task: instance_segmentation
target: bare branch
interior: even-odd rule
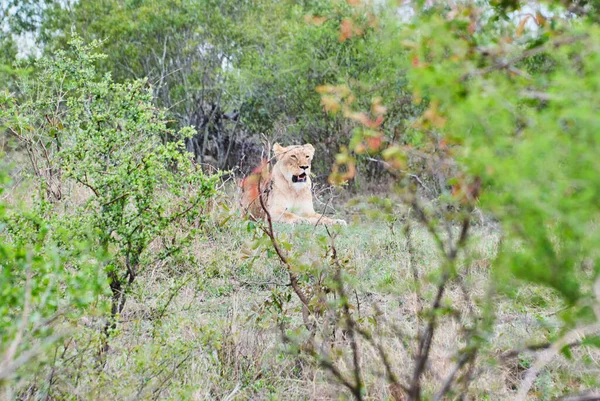
[[[463,220],[460,238],[457,243],[446,255],[446,264],[439,284],[438,285],[436,294],[430,310],[428,323],[424,333],[420,335],[415,367],[413,373],[409,395],[410,399],[415,400],[421,400],[421,377],[424,372],[429,355],[435,332],[437,325],[437,315],[436,311],[440,308],[443,295],[450,276],[451,268],[454,263],[460,249],[465,245],[470,225],[468,214]],[[435,233],[433,227],[426,218],[426,216],[421,210],[422,219],[428,223],[428,227]],[[436,237],[440,243],[443,249],[443,244],[436,232]]]
[[[434,398],[434,401],[441,401],[442,399],[448,392],[450,390],[456,376],[456,375],[464,365],[472,359],[473,353],[464,353],[459,359],[455,366],[445,379],[441,388]]]
[[[596,334],[600,328],[600,324],[594,324],[572,330],[560,339],[554,342],[550,347],[539,354],[529,370],[528,369],[523,380],[522,381],[517,394],[515,400],[520,401],[524,401],[539,372],[566,346],[575,340],[590,334]]]
[[[308,304],[309,300],[300,287],[297,277],[293,271],[293,268],[286,256],[283,253],[274,234],[271,214],[265,204],[264,199],[263,192],[261,188],[261,183],[262,177],[260,177],[258,182],[259,196],[258,196],[260,204],[267,218],[267,228],[261,225],[261,228],[265,234],[269,237],[277,255],[282,263],[286,266],[290,280],[290,284],[303,305],[303,320],[306,327],[310,332],[314,334],[314,326],[309,323],[308,316],[310,309]]]
[[[516,349],[506,351],[502,353],[499,357],[501,360],[505,360],[510,359],[517,356],[522,353],[540,351],[548,349],[553,346],[553,342],[547,342],[545,343],[535,344]],[[579,346],[582,342],[579,340],[577,340],[565,345],[565,347],[573,348]]]
[[[569,395],[564,396],[554,399],[554,401],[600,401],[600,390],[591,390],[591,391],[579,394]]]
[[[403,174],[413,179],[426,190],[430,190],[429,189],[422,181],[418,176],[414,174],[408,173],[406,171],[402,170],[395,169],[391,164],[383,160],[378,159],[370,157],[366,157],[366,160],[377,163],[381,164],[389,170],[394,171],[398,171]]]
[[[334,278],[337,283],[337,291],[341,301],[348,330],[353,357],[354,372],[354,376],[356,391],[355,395],[358,400],[362,400],[362,391],[363,385],[362,381],[358,345],[355,333],[357,328],[356,323],[350,314],[348,299],[345,293],[342,276],[342,267],[337,256],[337,250],[334,243],[333,237],[327,228],[327,230],[331,241],[332,257],[337,268],[336,273]]]

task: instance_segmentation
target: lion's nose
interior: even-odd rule
[[[300,168],[305,170],[309,168],[309,166],[300,166]]]

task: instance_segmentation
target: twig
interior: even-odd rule
[[[309,351],[311,355],[317,360],[320,365],[330,371],[342,385],[344,385],[357,399],[362,400],[362,395],[360,391],[358,393],[355,386],[351,382],[346,379],[335,365],[329,360],[324,358],[313,349],[311,348]],[[289,341],[289,337],[287,340]]]
[[[161,387],[170,380],[171,380],[180,367],[192,357],[193,353],[191,352],[181,360],[178,364],[174,366],[171,372],[166,378],[162,380],[159,384],[153,391],[153,396],[154,396],[156,400],[160,394],[164,389]]]
[[[290,284],[303,305],[303,318],[304,324],[309,331],[313,334],[315,329],[309,322],[308,317],[310,309],[308,305],[309,301],[299,285],[298,279],[293,271],[292,266],[281,250],[278,243],[277,239],[275,238],[271,215],[264,202],[261,186],[262,177],[260,177],[258,182],[259,194],[258,199],[267,219],[268,227],[265,229],[263,225],[261,228],[265,234],[269,237],[277,255],[282,263],[286,266],[290,280]]]
[[[407,250],[409,257],[409,261],[412,274],[415,285],[416,307],[416,311],[415,315],[416,319],[416,333],[420,332],[420,319],[423,310],[421,288],[420,277],[419,272],[417,268],[416,263],[414,252],[412,245],[412,230],[411,225],[409,220],[405,226],[405,234],[407,242]]]
[[[26,351],[22,353],[15,359],[11,361],[6,365],[3,365],[0,370],[0,380],[4,380],[8,378],[15,371],[28,362],[44,349],[47,346],[62,338],[63,334],[55,334],[45,339],[45,343],[43,345],[39,344],[36,344]]]
[[[100,195],[96,189],[88,183],[87,182],[87,173],[86,176],[86,181],[81,180],[79,177],[75,177],[76,181],[92,190],[95,195],[96,195],[99,199]]]
[[[392,367],[387,354],[383,348],[382,344],[377,344],[372,335],[365,330],[357,326],[357,332],[371,344],[377,351],[384,365],[386,372],[386,377],[389,383],[398,386],[408,393],[410,391],[409,387],[399,382],[399,380],[393,371]]]
[[[579,394],[569,395],[564,396],[554,399],[554,401],[599,401],[600,399],[600,391],[598,390],[591,390],[591,391]]]
[[[588,38],[589,34],[578,35],[569,37],[561,38],[532,49],[530,49],[517,56],[505,61],[500,61],[490,66],[471,73],[466,73],[459,79],[462,81],[470,77],[484,75],[495,70],[504,69],[509,67],[523,60],[544,52],[553,48],[557,48],[561,46],[569,44]]]
[[[238,393],[241,388],[241,383],[238,382],[232,392],[223,399],[223,401],[228,401],[233,400],[236,393]]]
[[[470,224],[470,220],[468,215],[464,218],[460,237],[456,245],[451,247],[450,251],[446,255],[446,265],[439,284],[438,285],[436,295],[431,308],[429,319],[425,332],[419,339],[418,351],[409,394],[410,399],[415,401],[421,399],[421,377],[425,369],[437,325],[437,315],[436,311],[440,308],[443,295],[450,276],[451,268],[453,265],[460,249],[465,245]],[[426,220],[426,215],[421,211],[422,218]],[[437,236],[443,249],[443,244]],[[431,231],[434,227],[429,225]],[[430,221],[424,220],[428,223]],[[412,203],[416,204],[416,201]]]
[[[364,158],[369,161],[378,163],[383,165],[389,170],[395,170],[400,172],[412,178],[420,185],[426,190],[429,191],[429,189],[422,181],[418,176],[414,174],[408,173],[406,171],[402,170],[395,169],[391,164],[385,161],[378,159],[377,159],[370,157],[368,157]]]
[[[125,193],[121,195],[104,204],[103,203],[103,207],[109,206],[110,205],[127,196],[131,194],[129,193]]]
[[[469,352],[462,355],[451,372],[448,375],[444,381],[442,386],[438,393],[434,396],[434,401],[441,401],[442,399],[451,388],[454,381],[456,375],[465,364],[470,361],[473,354]]]
[[[529,391],[534,382],[537,375],[560,351],[562,349],[573,341],[573,337],[579,338],[592,333],[597,333],[600,328],[600,324],[593,324],[580,328],[574,329],[557,341],[553,343],[551,347],[539,354],[536,360],[527,371],[524,378],[521,383],[515,400],[520,401],[524,401],[527,397]]]
[[[175,290],[171,292],[167,301],[163,306],[158,309],[158,315],[154,318],[160,320],[161,320],[166,312],[170,304],[174,298],[179,292],[182,288],[190,282],[192,278],[192,276],[191,276],[184,280],[180,283]]]
[[[359,355],[358,344],[355,332],[359,329],[355,321],[350,314],[350,310],[347,296],[344,289],[344,285],[342,277],[342,266],[337,256],[337,250],[335,246],[334,237],[326,226],[327,232],[331,240],[332,258],[336,266],[336,272],[334,278],[337,284],[337,291],[341,301],[348,330],[353,358],[354,384],[354,389],[353,393],[357,400],[361,401],[363,399],[362,394],[363,383],[361,373],[360,359]],[[390,366],[385,357],[385,362],[388,368]],[[389,373],[394,377],[390,367]]]
[[[313,228],[313,232],[314,232],[325,215],[326,210],[328,205],[331,200],[331,198],[329,198],[323,208],[323,211],[320,216],[315,223]]]
[[[52,387],[56,370],[56,364],[58,353],[58,345],[55,350],[52,366],[48,379],[48,387],[44,396],[43,401],[47,401],[50,396],[50,388]],[[63,351],[60,356],[60,360],[64,360],[66,354],[72,341],[70,338],[64,347]]]
[[[443,255],[447,255],[444,243],[439,235],[435,229],[434,225],[431,222],[425,211],[418,202],[416,196],[409,205],[415,210],[419,221],[426,227],[430,234],[434,239],[438,247]]]
[[[437,324],[436,312],[439,308],[441,304],[441,300],[444,293],[449,276],[449,272],[446,270],[443,274],[441,281],[438,285],[436,296],[432,305],[429,321],[424,334],[419,338],[418,350],[415,367],[413,373],[409,395],[411,400],[420,400],[421,394],[421,387],[420,383],[422,374],[424,373],[435,331]]]
[[[506,351],[502,353],[499,357],[501,360],[505,360],[510,359],[519,355],[526,352],[532,352],[544,350],[551,348],[554,344],[551,342],[535,344],[516,349]],[[565,347],[571,348],[576,347],[582,344],[582,341],[577,340],[565,345]]]

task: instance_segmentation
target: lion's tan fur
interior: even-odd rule
[[[245,179],[242,185],[242,193],[241,204],[243,211],[253,219],[265,218],[265,214],[257,195],[262,192],[264,204],[274,222],[319,224],[346,224],[345,220],[335,220],[314,212],[311,187],[310,170],[315,150],[311,144],[284,147],[275,143],[273,150],[276,161],[271,172],[267,172],[265,167],[262,171],[256,172],[252,180]],[[306,177],[304,182],[293,182],[304,173]]]

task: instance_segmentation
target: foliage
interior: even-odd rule
[[[226,2],[180,0],[163,2],[110,0],[99,3],[79,2],[67,8],[58,3],[46,12],[40,40],[48,54],[65,46],[71,33],[62,27],[69,25],[86,41],[100,40],[107,57],[100,61],[100,71],[110,71],[117,81],[146,76],[151,84],[159,106],[166,107],[180,126],[192,125],[199,133],[185,142],[188,149],[202,162],[208,162],[221,168],[239,167],[248,172],[259,160],[261,135],[266,134],[271,142],[282,140],[292,143],[311,142],[321,147],[322,161],[315,167],[318,174],[326,174],[333,159],[332,149],[347,144],[351,124],[341,118],[328,118],[324,111],[326,107],[313,87],[340,80],[367,94],[376,91],[388,106],[387,130],[393,138],[404,136],[405,127],[403,120],[415,112],[404,90],[405,80],[379,45],[381,31],[376,25],[377,7],[356,8],[341,2],[318,1],[301,3],[285,1]],[[381,166],[365,161],[363,171],[375,179],[382,171]]]
[[[396,57],[398,68],[407,70],[408,83],[416,103],[426,102],[426,109],[411,127],[427,140],[416,149],[403,143],[389,142],[377,123],[385,113],[385,107],[373,105],[367,113],[354,101],[355,93],[342,86],[322,86],[323,99],[333,99],[331,110],[344,109],[349,117],[358,120],[364,128],[355,130],[350,149],[341,151],[330,180],[340,183],[353,176],[356,156],[366,152],[379,156],[396,177],[406,202],[416,213],[416,218],[429,229],[448,261],[441,264],[436,280],[437,291],[428,313],[426,328],[417,335],[418,347],[412,379],[403,389],[412,401],[423,398],[420,379],[435,333],[437,313],[444,313],[443,299],[446,286],[463,274],[453,262],[468,235],[469,214],[476,205],[499,221],[503,236],[502,246],[494,262],[491,289],[511,296],[517,287],[515,278],[552,289],[563,299],[562,324],[550,337],[559,350],[576,333],[597,335],[600,316],[597,311],[599,274],[597,254],[598,182],[596,154],[600,145],[596,132],[598,45],[600,37],[597,25],[584,20],[568,24],[557,14],[546,16],[539,12],[531,18],[539,31],[522,38],[524,21],[507,35],[506,25],[485,16],[485,7],[465,4],[431,9],[418,15],[407,29],[389,29],[383,44],[392,54],[398,52],[392,44],[401,43],[411,51],[408,58]],[[424,186],[417,176],[406,174],[406,161],[415,151],[425,155],[429,170],[441,169],[445,163],[457,163],[451,197],[439,199],[441,208],[436,212],[443,220],[432,219],[431,212],[424,209],[412,178]],[[468,363],[474,362],[482,340],[493,333],[493,297],[480,299],[479,309],[483,320],[468,324],[464,329],[470,332],[465,348],[458,353],[457,373]],[[546,362],[540,357],[518,389],[517,398],[524,399],[538,371]],[[462,229],[457,243],[440,236],[443,226],[462,218]],[[337,375],[332,366],[333,374],[360,399],[361,383],[358,378],[349,382]],[[455,377],[450,375],[435,397],[439,400],[451,387]],[[467,375],[456,381],[470,380]]]
[[[56,394],[71,387],[98,398],[109,387],[113,396],[192,397],[194,379],[208,385],[207,397],[231,398],[292,397],[278,386],[283,381],[323,386],[319,373],[324,370],[355,399],[547,399],[597,387],[600,282],[598,252],[598,143],[597,124],[600,35],[594,2],[554,2],[528,13],[519,1],[437,4],[364,4],[359,1],[106,1],[51,6],[44,15],[41,39],[49,56],[38,63],[29,79],[13,76],[0,104],[2,123],[19,145],[15,152],[27,155],[35,189],[32,211],[4,213],[1,235],[15,292],[3,321],[6,338],[17,339],[29,288],[43,287],[48,271],[58,271],[50,291],[59,302],[38,305],[49,320],[65,305],[74,318],[97,311],[102,317],[85,326],[73,320],[76,341],[54,347],[56,360],[46,369],[50,391],[34,389],[31,394]],[[364,174],[391,179],[393,192],[354,200],[360,209],[350,210],[357,225],[335,233],[319,227],[282,227],[267,220],[244,224],[229,213],[206,215],[218,178],[204,175],[184,151],[184,145],[201,161],[225,167],[246,163],[274,138],[292,142],[312,141],[323,162],[316,173],[329,173],[330,184],[361,183]],[[66,52],[67,20],[91,45],[75,40]],[[54,340],[31,322],[29,332],[41,345]],[[23,249],[31,250],[33,276],[21,269]],[[88,381],[71,380],[84,371]],[[96,371],[80,368],[96,361]],[[93,53],[101,45],[108,56]],[[398,17],[409,10],[408,23]]]
[[[111,72],[117,83],[127,79],[147,78],[158,106],[167,108],[176,128],[192,125],[199,133],[185,141],[188,151],[195,154],[197,160],[204,162],[210,154],[213,158],[211,163],[218,167],[227,168],[236,164],[235,141],[243,139],[238,124],[231,120],[238,102],[226,99],[223,67],[232,56],[237,38],[236,20],[231,10],[241,14],[247,5],[239,2],[191,1],[187,0],[126,2],[121,0],[112,0],[100,2],[79,2],[67,8],[58,3],[47,12],[40,38],[48,54],[65,46],[74,31],[87,42],[98,40],[106,57],[99,62],[99,73]],[[73,26],[72,31],[63,30],[66,25]]]
[[[0,204],[0,345],[0,353],[2,360],[0,364],[0,385],[12,378],[13,374],[24,366],[33,368],[38,354],[42,354],[68,333],[63,329],[57,329],[58,323],[74,321],[98,308],[102,311],[103,307],[97,304],[98,296],[107,292],[106,276],[101,272],[105,256],[101,251],[94,251],[90,244],[90,239],[83,237],[73,242],[71,234],[63,228],[52,227],[59,221],[49,221],[34,210],[23,210]]]
[[[0,5],[0,15],[2,15],[1,25],[0,27],[3,32],[9,31],[17,34],[27,32],[37,31],[39,28],[44,16],[44,13],[50,5],[54,4],[54,0],[5,0]]]
[[[3,271],[3,293],[10,302],[3,304],[3,321],[9,334],[15,336],[20,327],[14,318],[21,312],[28,319],[28,306],[15,306],[16,301],[38,304],[41,295],[43,313],[32,314],[37,321],[50,318],[65,305],[73,304],[81,309],[98,299],[95,295],[105,289],[106,280],[110,289],[110,310],[104,332],[103,352],[108,349],[108,338],[136,278],[155,259],[165,260],[178,254],[199,231],[193,227],[202,223],[202,211],[208,200],[215,195],[218,175],[205,176],[184,151],[181,140],[163,143],[160,135],[183,138],[194,134],[192,129],[184,129],[176,134],[167,128],[162,112],[152,104],[152,94],[144,80],[117,84],[107,75],[98,79],[93,63],[102,56],[94,53],[95,44],[85,46],[76,38],[68,51],[58,51],[54,60],[40,59],[37,76],[21,81],[21,99],[5,96],[2,105],[2,122],[26,149],[39,191],[35,216],[12,214],[3,234],[16,248],[5,247],[7,264]],[[167,248],[157,255],[145,255],[152,241],[171,239]],[[84,192],[83,203],[69,196],[66,190]],[[90,272],[103,273],[91,280]]]
[[[333,160],[331,149],[347,145],[352,123],[336,115],[326,116],[333,106],[329,97],[320,98],[313,88],[327,84],[344,83],[354,90],[366,96],[374,92],[389,105],[386,132],[392,137],[403,136],[403,120],[414,112],[409,102],[403,101],[405,78],[395,70],[391,60],[380,45],[382,31],[376,26],[377,10],[371,6],[352,7],[343,2],[316,1],[301,5],[285,3],[263,2],[243,21],[248,28],[245,33],[246,45],[231,73],[234,96],[243,99],[242,116],[245,126],[256,132],[273,129],[276,139],[296,143],[308,142],[315,145],[320,156],[316,171],[320,173],[327,171]],[[365,106],[364,96],[356,101]],[[364,170],[371,164],[367,162]]]
[[[16,45],[12,39],[8,37],[2,37],[0,40],[0,81],[9,83],[14,81],[14,76],[17,71],[12,64],[16,58],[17,50]]]
[[[568,316],[580,316],[593,300],[592,284],[598,277],[598,261],[594,244],[599,239],[596,224],[600,211],[594,199],[600,186],[597,174],[597,159],[594,155],[600,146],[596,132],[595,111],[598,106],[596,70],[599,62],[596,54],[600,36],[596,24],[576,23],[569,27],[555,17],[552,24],[539,17],[541,32],[525,43],[504,49],[482,54],[477,51],[481,42],[488,42],[490,27],[483,25],[473,37],[467,37],[464,33],[475,10],[466,9],[464,17],[459,14],[444,21],[437,15],[417,21],[421,33],[420,40],[414,44],[412,58],[416,61],[409,75],[413,90],[429,97],[430,105],[422,120],[423,128],[431,130],[438,120],[438,129],[452,147],[454,156],[471,176],[478,176],[484,189],[480,198],[480,206],[493,214],[501,223],[506,240],[496,268],[499,274],[507,270],[521,278],[556,289],[572,307]],[[552,68],[528,73],[521,68],[538,53],[551,60]],[[593,320],[593,314],[583,313]]]
[[[411,50],[408,79],[416,103],[426,97],[428,107],[412,127],[442,152],[459,162],[463,170],[453,181],[453,201],[465,205],[477,200],[480,207],[492,213],[501,222],[505,235],[506,253],[501,254],[502,266],[523,278],[555,288],[571,303],[578,302],[597,277],[597,268],[587,270],[584,265],[598,266],[592,243],[596,242],[598,210],[594,198],[598,188],[595,154],[598,146],[594,132],[595,89],[596,45],[598,40],[596,26],[582,22],[567,29],[557,16],[551,25],[544,16],[537,16],[541,31],[527,41],[507,47],[508,37],[495,38],[496,26],[493,21],[479,19],[482,10],[466,5],[447,12],[426,13],[400,34],[390,30],[390,40],[399,39]],[[414,150],[401,144],[371,140],[385,136],[382,130],[372,130],[373,122],[366,113],[356,111],[364,128],[356,130],[350,149],[356,153],[345,153],[338,157],[339,164],[352,167],[353,154],[380,152],[390,168],[400,170],[405,166],[406,154]],[[337,94],[339,103],[350,110],[352,92],[346,91],[339,97],[340,87],[328,87],[323,90],[326,95]],[[550,63],[551,68],[530,68],[528,73],[518,68]],[[484,188],[481,197],[474,197],[473,192],[480,185]],[[348,177],[332,175],[334,182]],[[545,58],[531,60],[540,54]]]

